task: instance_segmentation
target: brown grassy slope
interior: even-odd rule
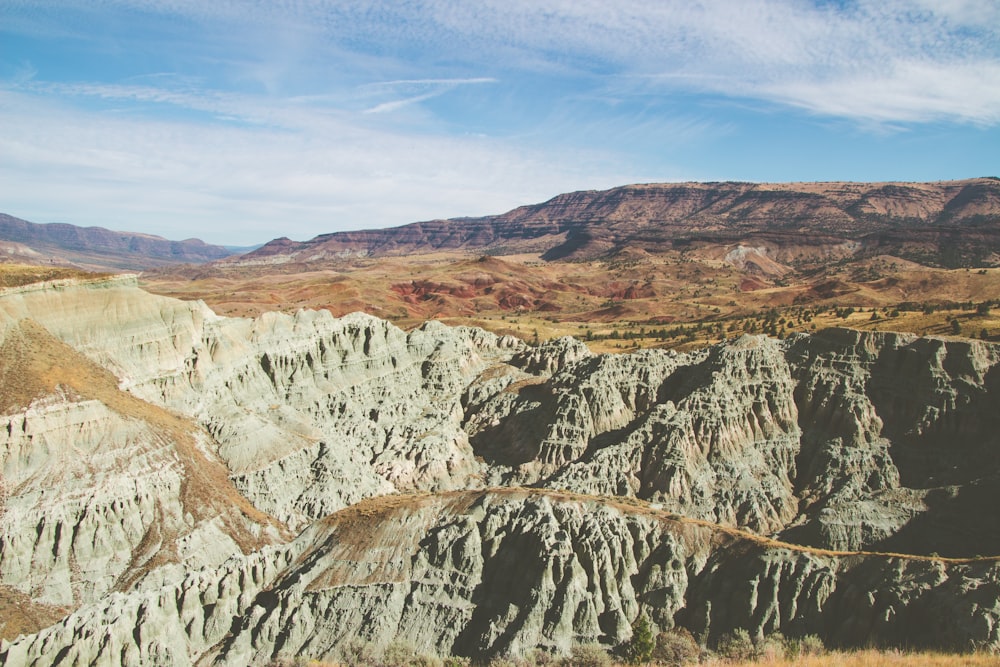
[[[75,268],[42,266],[19,264],[0,264],[0,288],[18,287],[41,282],[57,280],[96,280],[108,277],[113,274],[90,272]]]
[[[27,595],[6,586],[0,586],[0,640],[11,640],[23,634],[32,634],[55,623],[71,611],[70,609],[35,602]]]
[[[1000,656],[980,654],[912,653],[896,651],[883,651],[871,649],[847,652],[836,651],[818,655],[789,658],[766,657],[748,661],[732,661],[718,657],[708,657],[700,662],[691,664],[737,667],[760,667],[765,665],[769,667],[997,667],[1000,663]],[[274,667],[354,667],[341,663],[300,659],[292,661],[274,661]],[[550,658],[545,664],[555,667],[573,667],[573,661],[569,659]],[[536,663],[499,660],[489,665],[528,667]],[[417,658],[411,664],[415,666],[428,664],[428,658]],[[627,663],[609,662],[604,663],[607,667],[626,667]],[[649,667],[660,663],[643,663],[641,667]],[[454,664],[467,664],[456,660]]]
[[[797,657],[793,659],[763,659],[755,661],[714,663],[730,665],[734,667],[757,667],[761,665],[772,667],[997,667],[1000,663],[1000,656],[984,654],[911,653],[895,651],[870,650],[843,652],[838,651],[822,655]]]

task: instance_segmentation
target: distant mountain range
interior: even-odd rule
[[[234,253],[224,247],[207,244],[197,239],[173,241],[155,235],[113,231],[99,227],[81,227],[62,223],[38,224],[0,213],[0,260],[34,264],[72,265],[90,269],[138,270],[179,263],[202,263],[223,258]]]
[[[1000,262],[1000,178],[974,179],[926,183],[854,183],[848,182],[761,184],[738,182],[628,185],[604,191],[583,191],[560,195],[544,203],[520,207],[500,215],[419,222],[395,228],[323,234],[301,244],[282,237],[233,261],[240,263],[306,263],[352,256],[387,256],[461,249],[492,254],[541,253],[545,260],[586,260],[623,252],[697,249],[712,245],[746,243],[768,247],[772,256],[791,261],[841,254],[857,256],[893,255],[927,264],[948,267],[991,265]]]
[[[258,248],[224,248],[193,239],[173,241],[157,236],[56,223],[37,224],[0,213],[0,259],[35,264],[68,264],[91,269],[139,270],[184,263],[200,264],[226,258],[229,265],[321,264],[353,257],[383,257],[456,250],[495,255],[534,253],[546,260],[581,260],[671,251],[727,249],[743,246],[765,249],[771,259],[801,268],[839,258],[890,255],[932,266],[951,268],[1000,265],[1000,178],[985,178],[925,183],[859,183],[845,182],[762,184],[739,182],[650,184],[628,185],[604,191],[584,191],[562,194],[546,202],[517,208],[499,215],[418,222],[394,228],[327,233],[301,243],[280,237]]]

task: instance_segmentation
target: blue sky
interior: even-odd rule
[[[65,222],[229,244],[253,244],[283,235],[300,240],[325,232],[402,224],[423,219],[496,213],[572,190],[601,189],[632,182],[685,181],[938,180],[1000,174],[1000,0],[758,0],[670,1],[596,0],[408,0],[359,2],[328,0],[0,0],[0,211],[36,222]]]

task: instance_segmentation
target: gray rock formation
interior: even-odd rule
[[[133,279],[90,284],[84,288],[49,286],[18,289],[0,299],[10,323],[30,319],[119,377],[120,386],[140,398],[175,411],[203,425],[214,440],[213,447],[229,469],[234,485],[259,508],[295,528],[365,497],[403,490],[474,487],[479,470],[462,427],[461,395],[467,383],[490,364],[523,348],[523,342],[470,329],[451,329],[433,322],[407,334],[386,322],[359,313],[335,320],[327,311],[302,311],[292,317],[271,312],[256,320],[218,318],[202,304],[152,296],[136,288]]]
[[[661,630],[680,624],[711,640],[738,627],[755,633],[820,634],[834,644],[900,643],[1000,649],[995,560],[952,562],[930,554],[958,557],[1000,554],[1000,484],[1000,349],[988,343],[836,330],[781,341],[753,336],[688,354],[651,350],[629,355],[594,356],[579,342],[564,338],[531,348],[514,339],[431,322],[409,333],[362,313],[336,319],[326,313],[268,314],[255,320],[218,317],[203,305],[152,296],[125,279],[34,285],[0,293],[0,590],[17,601],[18,631],[39,630],[0,646],[3,664],[264,664],[277,657],[347,658],[363,641],[380,650],[397,637],[427,651],[483,657],[542,648],[565,653],[575,641],[621,644],[640,610]],[[50,618],[56,608],[70,614],[47,629],[29,619]],[[835,553],[860,550],[926,555],[919,557]],[[526,485],[537,491],[469,490]]]
[[[229,483],[224,465],[209,451],[209,436],[194,423],[119,390],[114,377],[53,337],[37,324],[25,319],[6,328],[0,354],[3,364],[0,381],[7,413],[0,418],[0,459],[4,492],[0,509],[0,584],[27,595],[37,604],[71,608],[127,587],[155,569],[213,566],[236,554],[248,553],[265,544],[287,540],[288,530],[252,507]]]
[[[510,374],[511,382],[500,392],[481,391],[474,384],[466,401],[466,429],[475,450],[491,464],[490,482],[531,484],[598,495],[633,496],[662,503],[677,513],[769,534],[782,532],[787,539],[820,547],[849,550],[871,548],[953,555],[1000,553],[996,532],[980,530],[982,516],[974,511],[975,503],[991,504],[997,485],[1000,414],[989,406],[1000,405],[1000,352],[987,343],[835,329],[780,341],[757,335],[689,354],[649,350],[633,354],[584,358],[564,365],[548,379]]]
[[[366,497],[404,490],[477,487],[479,468],[461,425],[461,396],[465,383],[495,357],[508,356],[523,345],[476,330],[446,328],[432,322],[408,335],[382,321],[360,314],[336,320],[324,312],[266,316],[255,321],[218,318],[201,304],[150,296],[128,278],[84,284],[44,284],[10,290],[0,298],[5,415],[0,420],[0,460],[6,497],[0,512],[0,584],[29,595],[38,603],[72,608],[116,590],[125,590],[155,566],[167,563],[188,567],[217,564],[229,556],[281,540],[310,521]]]
[[[158,587],[142,586],[127,596],[118,594],[82,608],[57,625],[3,647],[0,657],[10,664],[36,665],[64,661],[82,664],[265,664],[275,658],[309,657],[348,661],[361,640],[380,648],[401,640],[426,653],[484,656],[521,653],[534,646],[564,653],[576,639],[598,639],[613,647],[631,638],[631,623],[642,610],[658,630],[680,622],[711,638],[738,627],[754,633],[820,633],[829,643],[851,645],[919,639],[928,645],[967,648],[976,643],[996,647],[1000,610],[997,562],[957,563],[883,556],[832,556],[772,543],[757,543],[709,525],[688,523],[642,506],[617,505],[606,500],[539,491],[507,490],[392,497],[364,502],[314,523],[286,547],[272,547],[188,574],[178,582]]]

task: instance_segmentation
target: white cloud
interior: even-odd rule
[[[392,112],[407,106],[421,102],[441,95],[444,91],[435,91],[400,99],[398,99],[387,102],[383,102],[365,110],[365,113],[372,114],[376,114]]]
[[[33,94],[0,90],[0,156],[0,199],[4,211],[37,222],[58,221],[144,231],[173,238],[196,237],[217,243],[248,244],[284,235],[300,239],[339,229],[387,226],[436,217],[495,213],[581,187],[606,187],[643,178],[604,155],[579,151],[565,159],[479,137],[456,138],[399,134],[302,108],[280,115],[281,126],[237,126],[147,119],[85,111]],[[230,108],[253,100],[216,98],[201,106]],[[266,116],[266,109],[247,109],[246,115]]]
[[[782,82],[766,88],[768,97],[821,114],[887,123],[909,122],[914,123],[948,119],[983,125],[992,125],[1000,122],[1000,63],[959,66],[943,66],[935,63],[902,62],[893,64],[892,71],[873,72],[865,76],[833,79],[820,82]]]
[[[301,0],[295,3],[181,0],[45,0],[12,4],[17,15],[73,6],[82,16],[127,7],[229,28],[237,35],[223,38],[234,49],[241,35],[252,35],[240,54],[247,77],[259,81],[271,92],[313,55],[330,49],[343,58],[355,58],[362,72],[377,51],[382,59],[393,60],[401,73],[445,62],[482,70],[599,71],[623,75],[657,76],[661,82],[695,91],[758,99],[864,120],[905,122],[928,118],[990,124],[997,122],[992,107],[1000,82],[984,80],[972,88],[933,85],[924,92],[918,68],[961,83],[971,70],[993,71],[1000,63],[1000,3],[991,0],[858,0],[847,4],[793,0],[691,0],[683,2],[649,2],[645,0],[430,0]],[[845,89],[869,87],[873,81],[901,94],[893,105],[880,94],[866,105],[864,96],[853,94],[850,106],[841,103]],[[384,100],[366,107],[374,111],[394,110],[436,97],[430,89],[395,100]]]
[[[615,4],[626,16],[607,21],[607,26],[576,16],[562,36],[561,45],[603,56],[627,74],[646,76],[670,90],[690,90],[790,105],[824,115],[850,118],[864,122],[916,122],[940,120],[980,124],[997,124],[997,101],[1000,96],[1000,79],[994,75],[1000,65],[1000,3],[986,3],[976,17],[965,2],[937,8],[896,2],[861,2],[844,9],[828,5],[823,9],[804,2],[752,2],[717,0],[710,3],[685,3],[657,13],[638,4]],[[544,44],[546,28],[538,27],[537,43]]]
[[[496,83],[497,79],[490,77],[477,77],[473,78],[439,79],[419,79],[397,80],[368,84],[362,87],[374,91],[385,91],[391,94],[399,89],[406,90],[418,89],[427,91],[405,97],[379,103],[369,108],[365,109],[365,113],[372,114],[387,113],[440,96],[460,86],[490,83]]]
[[[471,78],[453,78],[449,79],[445,78],[417,79],[406,79],[378,82],[367,84],[366,87],[373,88],[393,88],[401,86],[420,85],[431,85],[453,87],[458,85],[471,84],[496,83],[498,80],[492,77],[475,77]]]

